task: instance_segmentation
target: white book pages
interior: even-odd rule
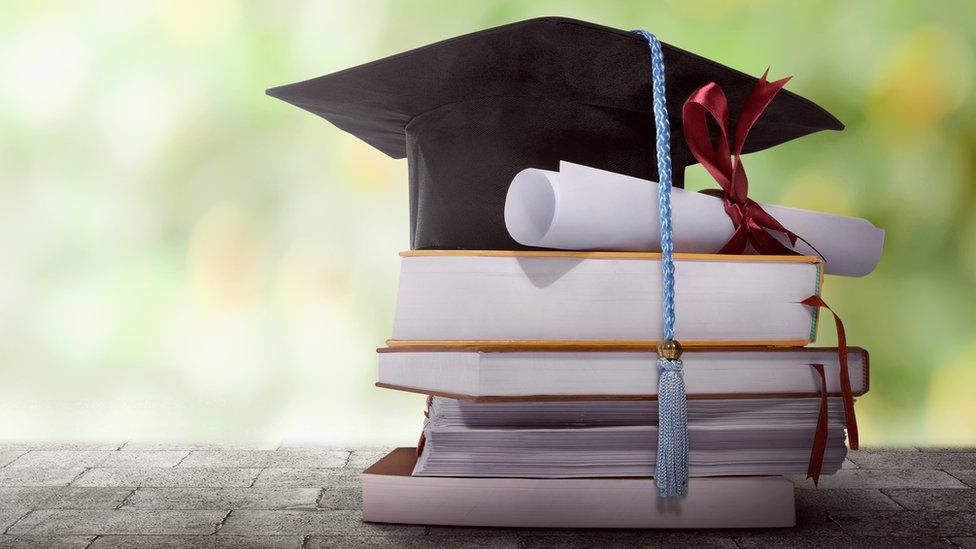
[[[435,428],[497,429],[502,428],[576,428],[634,426],[656,426],[658,419],[658,403],[651,401],[584,401],[504,402],[481,403],[438,397],[431,399],[429,425]],[[816,423],[821,400],[814,398],[765,398],[751,399],[695,400],[688,403],[688,415],[691,426],[696,429],[737,429],[743,425],[757,425],[773,428],[812,428]],[[832,425],[843,426],[843,407],[839,398],[828,398],[829,418]]]
[[[562,402],[475,403],[434,398],[424,430],[426,443],[413,473],[418,476],[571,478],[578,477],[615,477],[652,475],[657,457],[657,416],[655,403],[610,401]],[[689,471],[692,476],[803,474],[807,469],[820,403],[819,399],[759,399],[751,400],[689,401]],[[822,473],[828,475],[840,469],[846,453],[841,399],[829,399],[828,430]]]
[[[572,250],[660,251],[660,233],[657,183],[562,161],[558,172],[528,168],[517,174],[508,190],[504,212],[506,227],[515,241],[528,246]],[[871,272],[879,262],[885,233],[864,219],[762,203],[763,208],[784,226],[808,241],[824,256],[826,274],[862,276]],[[734,229],[720,198],[674,187],[671,199],[675,251],[693,253],[715,253],[727,242]],[[816,255],[815,250],[800,240],[794,250],[804,255]],[[782,243],[790,245],[784,234],[772,232]]]

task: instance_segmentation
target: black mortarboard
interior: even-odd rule
[[[450,39],[311,80],[269,89],[267,93],[321,116],[392,157],[409,159],[411,247],[417,249],[522,249],[507,233],[503,216],[506,191],[515,174],[525,168],[556,169],[561,160],[657,181],[649,47],[645,39],[633,33],[566,18],[542,18],[519,22]],[[683,185],[683,167],[697,162],[688,150],[681,129],[682,104],[694,90],[715,81],[729,98],[731,125],[757,78],[663,43],[675,186]],[[777,95],[749,134],[744,152],[758,151],[823,129],[841,130],[844,126],[825,110],[803,97],[784,91]]]

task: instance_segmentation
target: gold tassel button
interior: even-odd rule
[[[681,357],[682,351],[682,346],[678,341],[671,339],[659,342],[657,346],[657,352],[660,357],[671,360],[675,360]]]

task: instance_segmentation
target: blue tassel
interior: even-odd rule
[[[672,224],[670,199],[672,182],[672,170],[670,150],[670,131],[667,107],[663,50],[660,43],[653,34],[640,30],[633,31],[649,43],[651,69],[657,164],[659,177],[659,217],[661,229],[662,286],[664,330],[662,344],[658,351],[659,385],[658,397],[659,411],[659,438],[655,475],[661,497],[678,497],[687,494],[688,478],[688,445],[687,410],[680,349],[680,345],[675,339],[675,269],[673,257]]]
[[[657,363],[659,370],[658,403],[659,409],[659,430],[656,467],[656,479],[660,495],[664,497],[679,497],[687,494],[688,482],[688,446],[687,409],[682,360],[678,359],[659,358]]]

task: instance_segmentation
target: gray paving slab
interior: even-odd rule
[[[283,535],[288,534],[311,535],[317,534],[334,535],[424,535],[426,529],[420,526],[363,523],[360,511],[331,511],[327,510],[309,511],[292,511],[234,510],[221,528],[221,534],[252,535]]]
[[[158,442],[136,441],[131,441],[125,443],[119,450],[124,452],[131,451],[182,451],[205,450],[218,450],[222,449],[221,445],[210,443],[174,442]]]
[[[914,510],[968,511],[972,512],[976,511],[976,490],[950,490],[928,489],[887,489],[882,492],[906,509]]]
[[[0,535],[0,549],[86,549],[92,542],[95,536],[32,536]]]
[[[361,487],[355,486],[335,486],[324,490],[319,501],[319,506],[327,509],[340,510],[357,510],[362,508],[362,492]]]
[[[976,469],[963,470],[953,469],[948,469],[947,473],[972,488],[976,488]]]
[[[6,533],[24,535],[77,535],[126,534],[212,534],[227,514],[227,511],[197,510],[191,511],[145,510],[38,510],[30,513],[8,529]]]
[[[109,454],[115,452],[113,450],[30,450],[8,465],[9,468],[71,468],[78,467],[85,468],[94,467],[106,459]]]
[[[896,537],[937,537],[976,536],[976,509],[969,512],[921,511],[906,512],[902,511],[886,511],[858,512],[848,511],[832,512],[831,516],[844,531],[853,536]]]
[[[304,538],[297,536],[243,536],[199,535],[195,536],[179,535],[168,536],[160,535],[109,535],[98,537],[89,549],[301,549]]]
[[[12,449],[23,450],[116,450],[123,446],[124,442],[102,442],[68,441],[64,442],[52,441],[5,441],[0,443],[0,450]]]
[[[18,508],[31,509],[113,509],[121,505],[124,499],[134,492],[131,488],[81,487],[66,486],[64,487],[0,487],[0,509]]]
[[[361,471],[372,465],[390,452],[393,448],[385,450],[367,451],[353,451],[345,467],[360,471]]]
[[[0,450],[0,467],[6,466],[20,457],[28,451],[25,449],[7,449],[5,450]]]
[[[61,468],[10,467],[0,468],[0,487],[11,486],[66,486],[85,471],[83,467]]]
[[[919,448],[910,446],[898,447],[861,446],[858,450],[849,450],[848,457],[860,454],[881,454],[904,453],[916,453],[921,452]]]
[[[149,450],[145,451],[116,451],[109,454],[104,461],[97,465],[97,467],[132,468],[133,467],[174,467],[189,455],[190,452],[185,450]]]
[[[851,453],[851,459],[838,474],[824,477],[818,490],[802,477],[795,477],[798,526],[792,529],[683,531],[628,531],[464,528],[366,524],[361,521],[360,471],[385,453],[381,450],[285,445],[279,450],[217,447],[209,444],[145,443],[110,446],[48,443],[46,447],[0,445],[0,496],[0,549],[4,547],[171,547],[347,547],[417,547],[424,546],[497,547],[684,547],[885,547],[976,547],[976,467],[971,461],[976,452],[962,449],[941,452],[930,449],[869,449]]]
[[[301,468],[284,468],[270,467],[261,471],[255,482],[255,486],[263,485],[282,486],[348,487],[355,487],[360,485],[360,472],[351,469],[337,468],[305,469]]]
[[[345,465],[350,453],[346,451],[322,450],[288,450],[266,451],[238,450],[206,450],[202,451],[193,451],[180,463],[180,467],[262,467],[307,468],[339,468]]]
[[[515,549],[520,547],[518,539],[514,536],[478,535],[462,535],[439,538],[435,540],[426,536],[378,536],[356,535],[345,536],[341,535],[313,535],[308,538],[305,545],[305,549],[342,549],[417,548],[442,547],[462,548]]]
[[[795,490],[796,509],[800,512],[811,510],[827,511],[834,510],[869,510],[873,509],[886,510],[897,510],[905,509],[878,489],[818,489],[814,490]]]
[[[745,549],[774,547],[780,549],[932,549],[951,548],[956,547],[944,537],[915,538],[881,537],[813,537],[789,538],[767,537],[744,537],[735,539],[739,547]]]
[[[916,449],[922,452],[935,452],[939,453],[956,452],[976,453],[976,446],[960,446],[948,447],[944,446],[942,447],[917,447]]]
[[[873,469],[903,469],[914,468],[937,469],[976,469],[976,453],[964,452],[948,452],[944,453],[928,452],[901,452],[873,453],[853,452],[849,454],[849,459],[856,463],[860,468]]]
[[[224,487],[231,486],[246,487],[252,484],[261,470],[256,468],[150,468],[95,468],[85,471],[72,484],[76,486],[113,486],[142,487]]]
[[[24,516],[31,511],[29,508],[8,508],[6,509],[0,509],[0,533],[2,533]]]
[[[681,548],[690,547],[714,549],[736,548],[733,538],[714,535],[704,532],[699,535],[669,531],[588,530],[579,532],[571,530],[540,530],[533,533],[518,534],[523,547],[535,549],[558,548],[623,547],[640,547]]]
[[[820,489],[847,488],[969,488],[963,482],[944,471],[931,469],[851,469],[838,471],[836,474],[820,477]],[[802,476],[795,476],[791,478],[798,489],[816,489],[811,481]]]
[[[808,510],[797,514],[796,526],[788,528],[752,529],[720,529],[712,530],[711,534],[734,538],[743,537],[773,537],[782,538],[805,537],[818,537],[847,536],[844,532],[832,518],[832,513],[820,510]]]
[[[124,444],[119,450],[124,451],[180,450],[201,451],[237,451],[244,450],[265,451],[278,449],[280,443],[274,442],[229,443],[181,441],[131,441]]]
[[[320,442],[298,441],[282,441],[276,449],[281,450],[315,450],[320,451],[324,450],[329,451],[350,451],[354,450],[361,451],[380,450],[387,448],[387,453],[393,447],[364,447],[353,448],[343,445],[338,445]]]
[[[97,467],[173,467],[188,455],[189,451],[142,451],[70,450],[30,450],[8,465],[8,467],[82,467],[86,468]]]
[[[127,500],[125,508],[140,509],[263,509],[267,510],[284,509],[315,509],[322,489],[311,487],[284,487],[263,486],[239,488],[235,487],[183,488],[140,488]]]

